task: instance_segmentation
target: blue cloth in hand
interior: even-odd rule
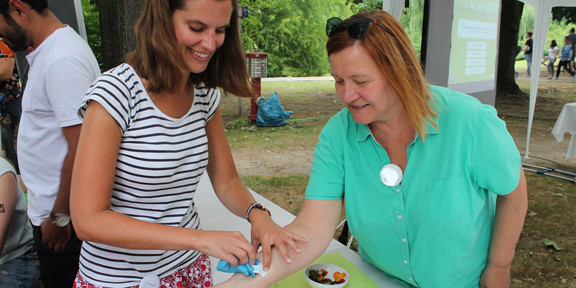
[[[244,264],[239,264],[239,265],[235,267],[230,264],[230,263],[226,261],[221,259],[218,263],[217,268],[218,271],[230,273],[237,273],[239,272],[244,274],[247,276],[255,276],[254,270],[253,266],[248,263]],[[259,261],[260,260],[256,259],[255,265],[257,265]]]

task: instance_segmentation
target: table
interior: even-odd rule
[[[226,209],[216,196],[213,189],[209,178],[205,172],[200,181],[195,197],[195,201],[201,221],[202,229],[209,230],[239,231],[248,239],[250,239],[250,224],[244,219],[236,216]],[[354,251],[344,245],[333,239],[324,254],[339,253],[351,262],[378,284],[379,287],[402,288],[403,286],[392,280],[381,271],[365,261]],[[285,226],[294,220],[295,216],[254,191],[250,190],[256,200],[271,211],[273,220],[281,226]],[[229,278],[233,274],[216,271],[217,259],[211,257],[213,279],[215,284],[221,283]]]
[[[565,158],[566,160],[571,158],[576,155],[576,137],[574,136],[576,133],[576,103],[568,103],[564,105],[564,106],[556,122],[554,127],[551,132],[558,142],[562,142],[564,138],[565,133],[571,133],[571,139],[567,151]]]

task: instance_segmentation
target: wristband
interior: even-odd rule
[[[271,217],[271,212],[266,208],[259,203],[255,202],[256,203],[252,203],[248,208],[246,212],[246,219],[250,224],[249,216],[252,210],[254,209],[258,209],[267,212]]]

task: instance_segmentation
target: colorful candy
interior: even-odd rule
[[[329,272],[324,269],[319,270],[321,271],[315,270],[309,270],[308,275],[313,281],[324,284],[333,285],[340,284],[345,282],[346,273],[342,272],[334,272],[333,275],[334,280],[327,278],[326,277],[328,273]]]

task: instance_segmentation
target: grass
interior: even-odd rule
[[[240,105],[236,97],[223,97],[221,108],[227,131],[228,140],[232,149],[239,149],[256,146],[266,149],[275,149],[293,146],[313,147],[316,143],[318,135],[324,125],[332,115],[336,114],[343,107],[334,92],[334,81],[300,81],[296,82],[288,81],[264,81],[262,85],[261,95],[266,98],[276,92],[279,98],[285,109],[294,112],[287,121],[288,125],[277,127],[256,127],[252,121],[246,118],[250,113],[251,104],[249,99],[242,99]],[[241,112],[240,116],[238,112],[239,105]]]
[[[528,182],[529,210],[512,266],[512,288],[534,287],[576,287],[576,202],[576,184],[565,180],[545,176],[526,171]],[[238,109],[237,101],[223,100],[223,113],[226,120],[227,134],[233,150],[249,147],[265,147],[272,150],[279,151],[290,145],[298,145],[304,149],[313,149],[321,129],[329,117],[343,107],[333,92],[333,82],[262,82],[262,95],[268,95],[277,91],[284,106],[295,112],[290,119],[298,119],[282,127],[270,128],[256,127],[250,120],[244,120],[249,112],[249,102],[242,103],[242,117],[235,114]],[[309,174],[287,175],[280,175],[266,176],[246,176],[242,179],[248,186],[293,214],[299,213]],[[576,83],[541,82],[539,90],[539,101],[547,105],[555,101],[570,101],[574,95]],[[495,107],[506,115],[505,120],[509,128],[524,131],[526,123],[526,98],[505,99],[501,108]],[[527,94],[530,85],[528,81],[518,81],[522,90]],[[558,110],[542,116],[555,119]],[[576,170],[576,167],[567,167],[563,170]]]
[[[576,219],[576,210],[573,206],[576,202],[576,184],[563,180],[527,172],[529,199],[529,210],[518,246],[512,269],[513,287],[576,287],[576,237],[574,225],[574,219]],[[547,241],[552,241],[557,244],[556,248]]]

